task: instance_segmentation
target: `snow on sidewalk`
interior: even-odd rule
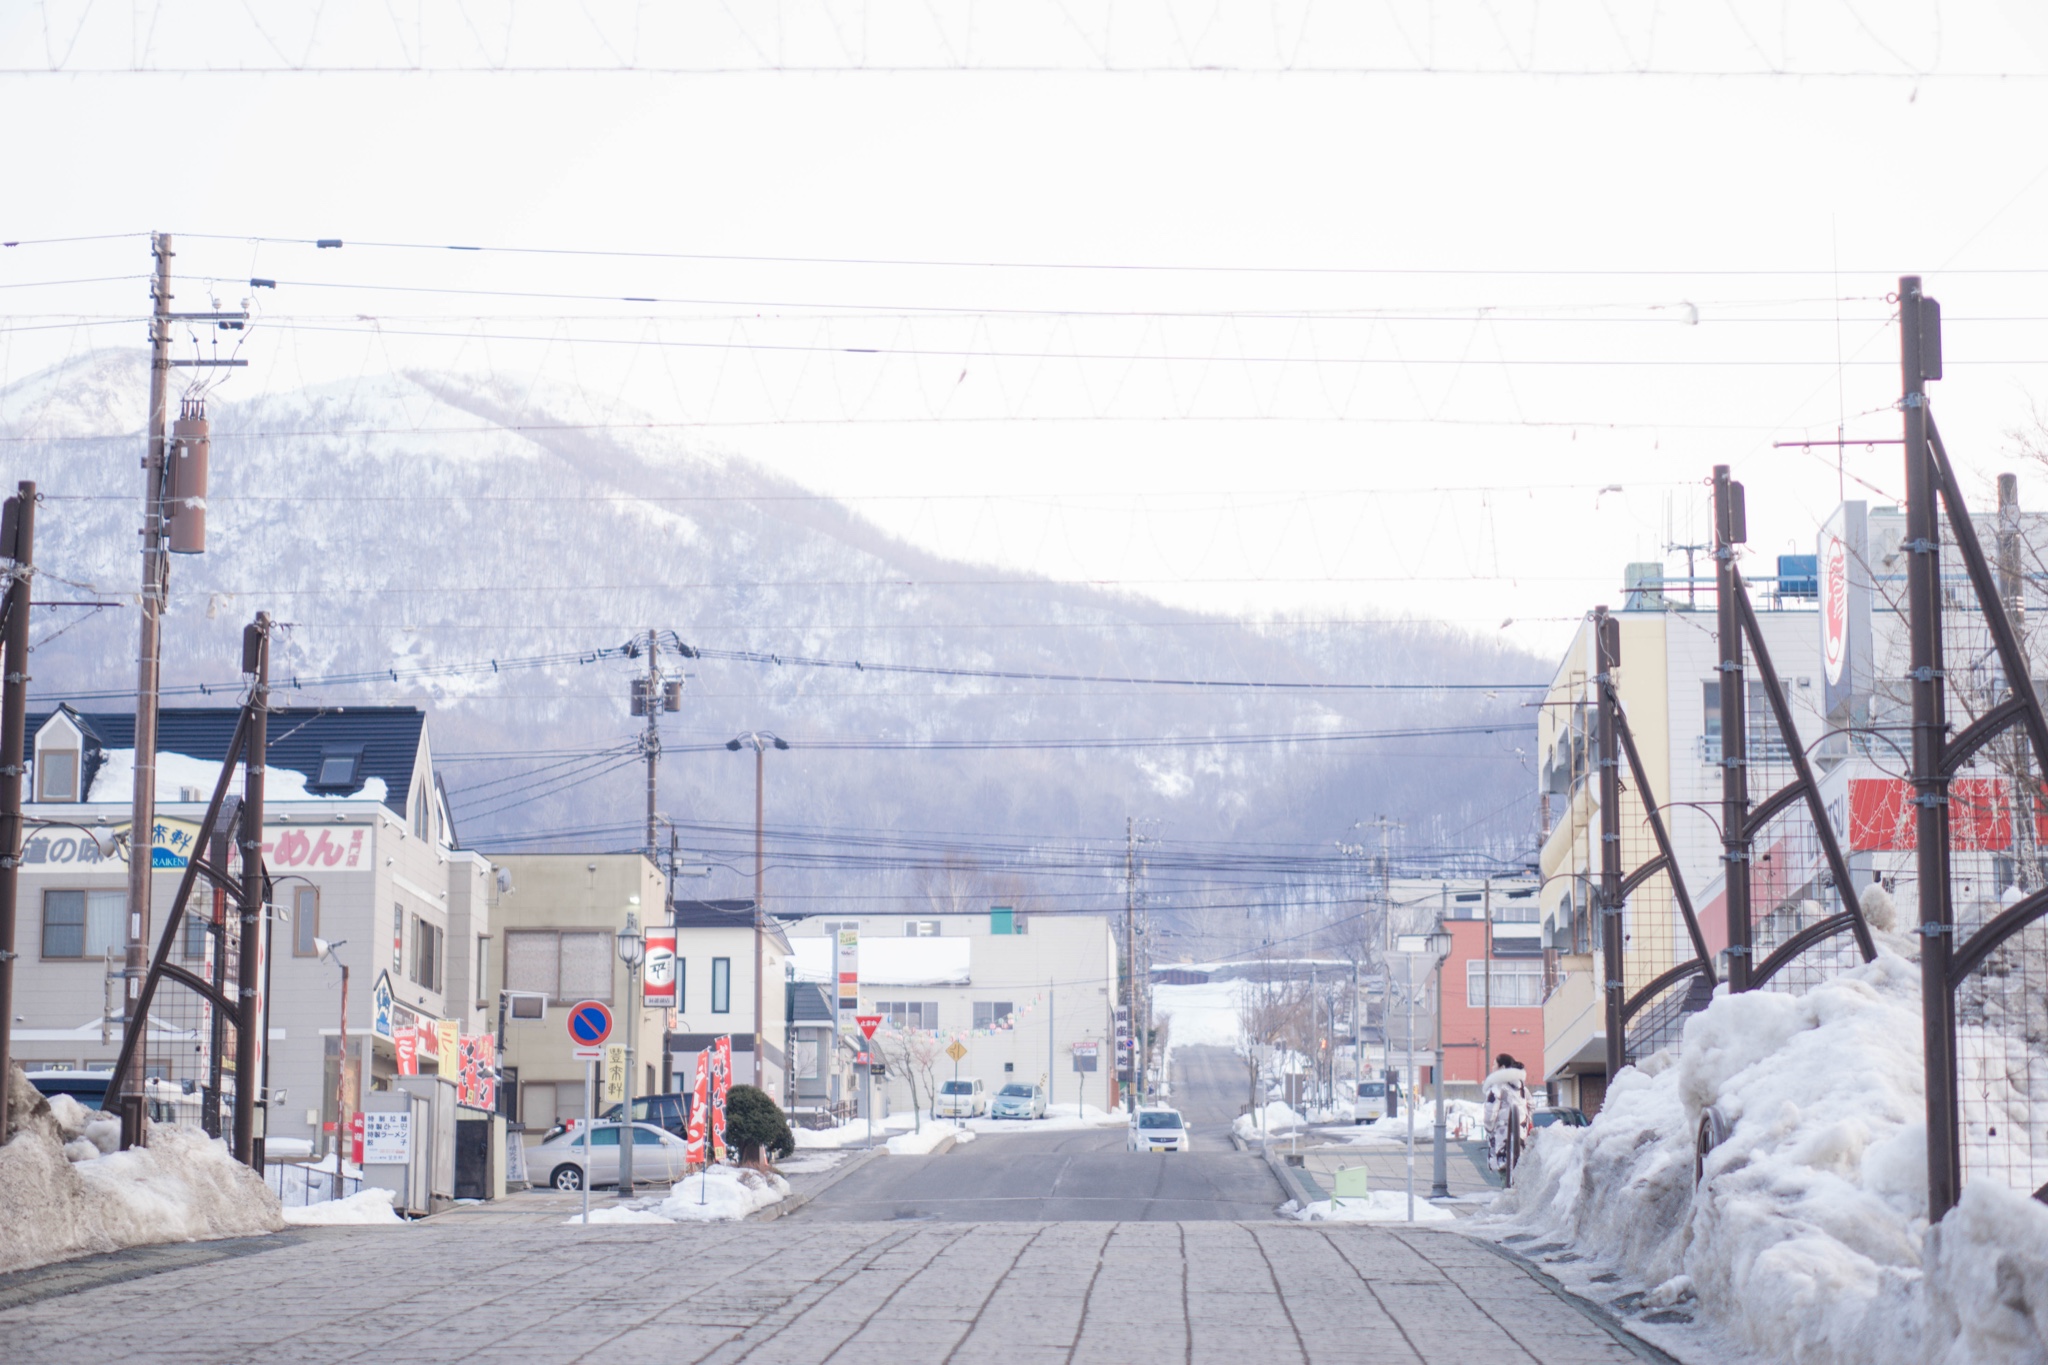
[[[1403,1190],[1376,1189],[1361,1197],[1347,1196],[1341,1203],[1329,1200],[1315,1201],[1303,1207],[1283,1206],[1283,1212],[1300,1221],[1319,1222],[1367,1222],[1422,1223],[1455,1221],[1456,1215],[1449,1209],[1419,1197],[1413,1201],[1413,1219],[1409,1213],[1409,1199]]]
[[[112,1150],[118,1143],[119,1120],[96,1115],[66,1096],[47,1106],[16,1068],[12,1077],[19,1130],[0,1150],[0,1274],[76,1256],[153,1244],[261,1234],[284,1228],[278,1201],[256,1174],[233,1160],[224,1143],[191,1129],[151,1124],[147,1146],[124,1152]]]
[[[1959,1206],[1937,1227],[1928,1228],[1919,967],[1887,946],[1877,959],[1797,997],[1777,992],[1722,993],[1686,1024],[1678,1059],[1659,1053],[1616,1077],[1591,1127],[1539,1129],[1511,1188],[1473,1230],[1491,1238],[1564,1244],[1585,1260],[1552,1268],[1575,1289],[1603,1269],[1622,1276],[1606,1293],[1641,1292],[1643,1304],[1691,1312],[1699,1332],[1721,1334],[1765,1358],[1817,1365],[1963,1365],[1967,1362],[2048,1361],[2048,1207],[1986,1178],[1968,1182]],[[1710,1106],[1726,1118],[1728,1135],[1707,1155],[1702,1184],[1694,1188],[1695,1136]]]
[[[406,1225],[406,1221],[395,1212],[395,1192],[376,1188],[366,1188],[339,1201],[329,1200],[298,1207],[289,1207],[283,1210],[284,1222],[298,1226],[385,1225],[397,1226]]]
[[[788,1182],[775,1174],[719,1163],[675,1183],[661,1203],[615,1204],[591,1210],[589,1223],[647,1225],[739,1221],[752,1213],[784,1201],[792,1191]],[[580,1212],[562,1221],[566,1224],[580,1225],[585,1221]]]

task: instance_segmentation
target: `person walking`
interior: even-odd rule
[[[1483,1081],[1484,1123],[1490,1167],[1503,1175],[1503,1184],[1512,1184],[1514,1170],[1529,1136],[1531,1114],[1525,1069],[1511,1054],[1503,1053],[1496,1058],[1496,1068]]]

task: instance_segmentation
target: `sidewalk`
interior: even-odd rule
[[[1271,1161],[1291,1172],[1286,1180],[1292,1193],[1297,1185],[1303,1185],[1297,1199],[1327,1199],[1338,1169],[1364,1167],[1374,1190],[1406,1191],[1408,1185],[1407,1144],[1378,1142],[1354,1144],[1329,1139],[1343,1130],[1310,1130],[1294,1145],[1286,1135],[1275,1135],[1270,1144]],[[1446,1205],[1463,1216],[1477,1211],[1500,1187],[1499,1177],[1487,1168],[1485,1146],[1483,1142],[1446,1140],[1446,1185],[1454,1202]],[[1423,1130],[1417,1132],[1414,1152],[1415,1188],[1417,1199],[1427,1198],[1434,1182],[1433,1133]]]
[[[49,1365],[89,1365],[133,1356],[161,1365],[212,1365],[223,1360],[410,1360],[535,1365],[646,1359],[716,1365],[894,1365],[1149,1361],[1444,1365],[1513,1360],[1531,1365],[1625,1365],[1669,1360],[1495,1249],[1450,1231],[1277,1223],[825,1223],[796,1219],[757,1224],[578,1227],[462,1211],[405,1227],[318,1229],[217,1247],[242,1252],[198,1263],[181,1247],[82,1262],[59,1294],[0,1311],[0,1335],[13,1357]]]

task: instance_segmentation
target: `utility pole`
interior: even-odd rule
[[[1483,1009],[1483,1050],[1478,1070],[1481,1080],[1493,1066],[1493,1052],[1491,1046],[1491,987],[1493,948],[1493,933],[1491,913],[1491,874],[1483,881],[1482,911],[1484,920]]]
[[[754,1006],[753,1083],[759,1089],[764,1081],[763,1032],[762,1012],[764,1007],[763,977],[764,967],[764,798],[765,750],[757,737],[755,744],[757,765],[756,780],[756,858],[753,924],[754,934]]]
[[[155,268],[152,288],[151,363],[142,535],[143,564],[139,609],[138,673],[135,718],[122,1014],[125,1033],[135,1026],[134,1014],[148,966],[152,879],[156,740],[161,649],[161,619],[167,593],[168,562],[165,550],[166,438],[170,352],[172,239],[168,233],[152,235]],[[119,1094],[124,1126],[123,1149],[140,1141],[144,1066],[137,1065],[111,1080]]]
[[[1746,687],[1741,619],[1736,590],[1735,546],[1747,540],[1741,485],[1731,481],[1729,466],[1717,465],[1713,470],[1715,519],[1720,745],[1719,761],[1722,769],[1722,830],[1729,990],[1743,992],[1750,986],[1751,921],[1745,697]]]
[[[631,689],[631,715],[646,718],[639,742],[646,764],[646,853],[650,860],[658,862],[658,763],[661,750],[659,715],[663,712],[680,712],[682,680],[665,678],[660,667],[659,632],[650,626],[646,634],[646,677],[633,679]]]
[[[31,605],[36,484],[23,480],[16,496],[6,501],[4,517],[0,517],[0,555],[9,560],[4,610],[4,652],[0,666],[0,1142],[10,1135],[12,991],[18,913],[19,871],[23,848],[22,779],[24,766],[29,619]]]
[[[260,1031],[266,1027],[259,991],[266,944],[268,899],[262,856],[267,739],[268,683],[271,619],[265,611],[244,631],[243,672],[252,677],[253,687],[246,758],[244,795],[239,820],[242,890],[240,902],[239,991],[236,1036],[234,1149],[237,1161],[261,1169],[262,1146],[256,1131],[259,1060]]]
[[[1136,1004],[1137,990],[1135,930],[1135,844],[1134,819],[1127,815],[1126,920],[1126,963],[1127,985],[1126,1013],[1130,1063],[1132,1069],[1130,1107],[1134,1114],[1140,1100],[1136,1070],[1138,1050],[1136,1032],[1138,1021]]]

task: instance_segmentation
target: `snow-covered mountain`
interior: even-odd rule
[[[645,790],[626,703],[635,662],[617,658],[431,679],[406,676],[420,666],[592,652],[653,626],[699,648],[1087,676],[1372,681],[1528,680],[1543,674],[1538,660],[1430,623],[1244,626],[1126,596],[938,558],[753,465],[665,428],[623,425],[571,391],[534,394],[463,376],[412,372],[212,405],[210,553],[173,560],[165,685],[235,679],[240,627],[259,608],[290,624],[276,653],[280,678],[395,668],[397,682],[300,688],[290,703],[416,702],[429,709],[438,752],[547,755],[449,764],[455,816],[466,843],[592,848],[636,845]],[[663,810],[683,826],[683,845],[746,868],[752,839],[722,828],[752,822],[752,756],[689,748],[755,729],[777,731],[794,747],[768,756],[769,824],[859,831],[856,844],[785,844],[778,867],[826,861],[782,885],[821,897],[895,894],[911,884],[903,862],[1004,861],[996,847],[1121,843],[1127,814],[1153,820],[1166,863],[1178,847],[1192,866],[1170,878],[1156,862],[1155,891],[1240,879],[1202,870],[1218,841],[1327,854],[1358,820],[1383,811],[1406,821],[1406,846],[1527,847],[1531,782],[1512,733],[1367,742],[1132,748],[886,750],[809,748],[822,740],[957,741],[1306,734],[1489,722],[1526,724],[1525,697],[1465,693],[1267,692],[925,676],[698,659],[679,715],[664,717]],[[38,543],[44,598],[126,598],[120,609],[37,612],[36,697],[132,687],[137,524],[147,357],[107,350],[0,389],[0,476],[40,482]],[[743,892],[744,880],[719,873],[708,890]],[[1080,891],[1071,880],[1032,884],[1040,892]],[[1285,865],[1250,878],[1262,886],[1285,879]]]

